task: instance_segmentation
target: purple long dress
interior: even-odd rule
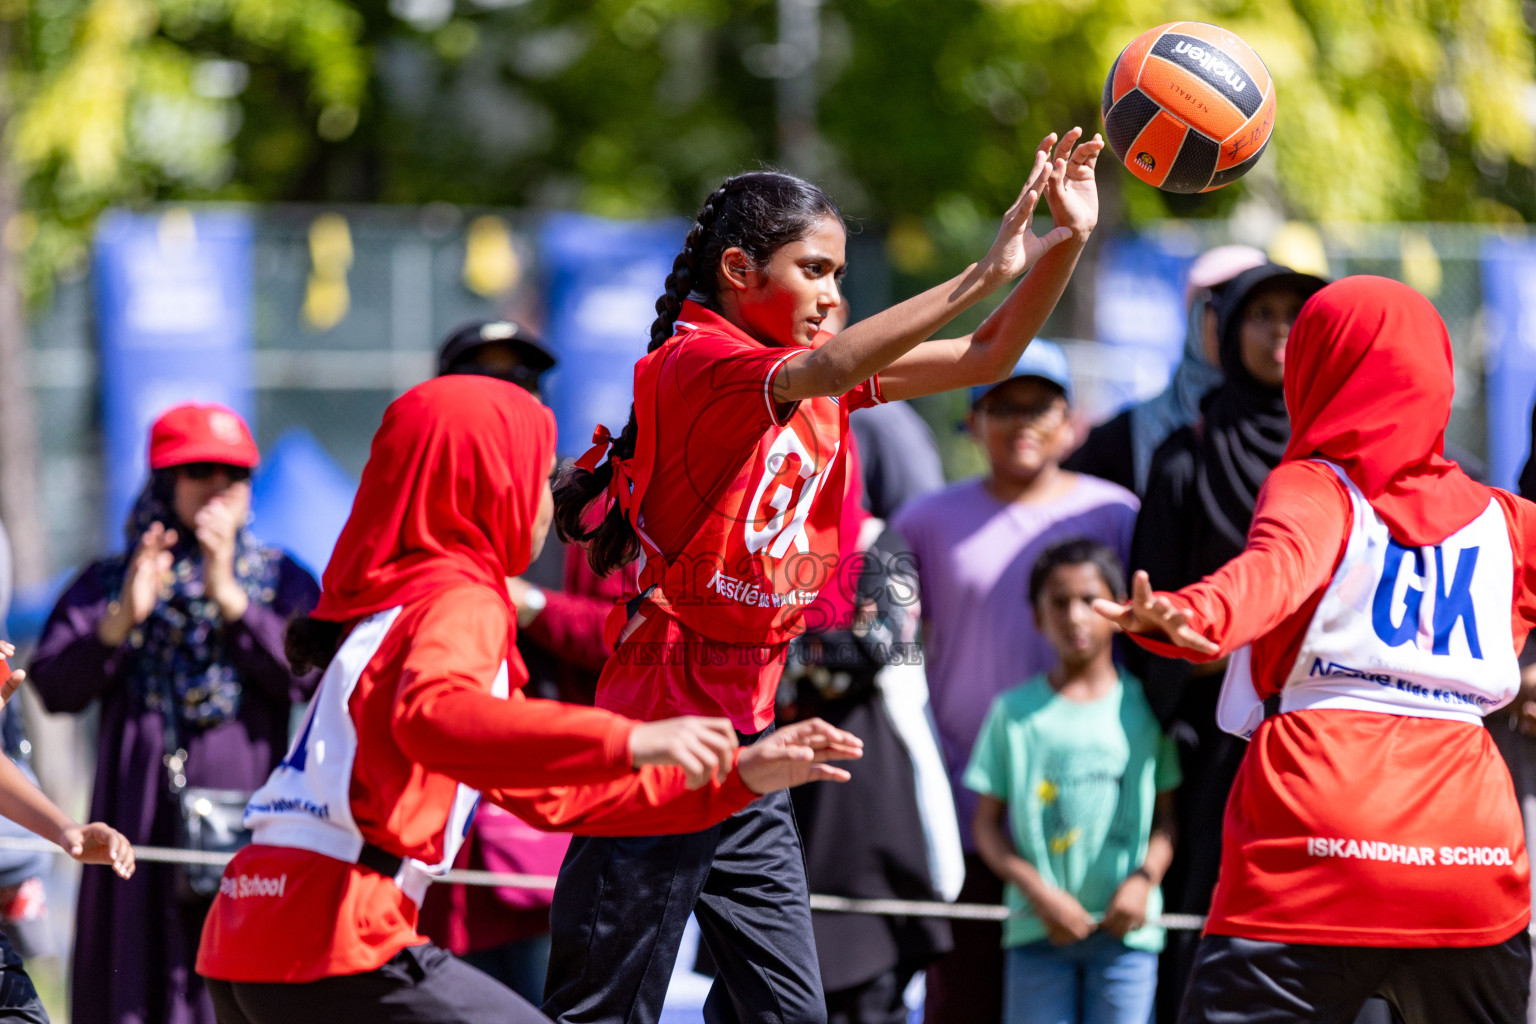
[[[170,867],[143,863],[127,883],[100,869],[85,869],[79,894],[73,966],[72,1020],[77,1024],[216,1024],[212,1003],[194,967],[205,907],[179,904]],[[108,649],[95,634],[111,596],[103,592],[101,562],[91,566],[66,591],[51,614],[30,669],[31,679],[49,712],[81,712],[98,698],[102,703],[90,819],[109,822],[135,844],[173,845],[177,813],[166,786],[164,724],[160,713],[136,708],[126,683],[121,649]],[[226,626],[226,650],[242,686],[237,717],[182,740],[188,752],[186,771],[188,785],[251,790],[262,784],[286,750],[291,703],[310,698],[318,681],[317,675],[293,676],[282,650],[287,619],[312,608],[320,593],[312,576],[284,555],[270,605],[253,601],[242,619]]]

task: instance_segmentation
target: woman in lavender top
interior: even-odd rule
[[[170,791],[163,759],[174,743],[188,752],[184,768],[187,785],[251,791],[263,782],[286,750],[291,705],[309,698],[317,679],[292,675],[282,648],[287,620],[312,608],[319,590],[311,575],[281,551],[260,545],[246,527],[256,446],[240,417],[223,407],[188,405],[165,412],[151,430],[149,481],[134,506],[127,528],[128,553],[90,564],[61,597],[46,625],[29,674],[50,712],[82,712],[99,699],[101,710],[91,818],[109,822],[136,844],[171,845],[176,840],[180,810]],[[171,868],[147,865],[129,883],[113,883],[101,872],[85,872],[79,897],[73,973],[72,1019],[77,1024],[215,1024],[212,1005],[193,969],[206,903],[179,898]]]

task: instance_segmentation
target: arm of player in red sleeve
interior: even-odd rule
[[[1207,661],[1224,656],[1276,627],[1327,582],[1340,558],[1352,520],[1348,496],[1332,470],[1313,462],[1286,462],[1271,473],[1260,491],[1245,550],[1202,581],[1165,595],[1191,615],[1190,627],[1218,647],[1218,654],[1203,655],[1155,636],[1131,634],[1133,641],[1161,656]]]
[[[606,782],[632,773],[629,742],[635,723],[612,712],[524,698],[519,691],[504,700],[491,692],[507,650],[510,613],[497,595],[483,587],[465,586],[435,597],[417,626],[401,668],[392,725],[395,739],[405,756],[474,788],[537,787]]]
[[[746,807],[757,796],[743,783],[739,771],[733,770],[723,784],[715,780],[696,790],[687,790],[681,768],[645,766],[621,780],[603,784],[532,789],[503,789],[484,792],[484,797],[539,829],[586,835],[628,836],[673,834],[703,830]]]

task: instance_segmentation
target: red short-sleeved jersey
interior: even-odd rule
[[[1489,945],[1506,939],[1530,921],[1529,868],[1521,820],[1508,773],[1485,728],[1475,722],[1336,708],[1309,708],[1270,717],[1257,727],[1230,796],[1225,816],[1221,873],[1207,926],[1212,933],[1291,943],[1408,947]],[[1211,576],[1168,596],[1192,613],[1192,625],[1226,653],[1251,643],[1251,675],[1258,696],[1276,695],[1291,674],[1325,591],[1341,563],[1353,520],[1349,491],[1332,470],[1319,462],[1283,462],[1261,490],[1246,550]],[[1517,652],[1536,618],[1536,505],[1494,490],[1514,558],[1510,636]],[[1136,642],[1168,657],[1190,653],[1141,636]]]
[[[757,732],[769,724],[786,642],[799,631],[804,610],[834,575],[840,544],[849,411],[881,400],[874,377],[843,396],[809,399],[784,408],[772,402],[772,380],[780,365],[801,349],[765,346],[715,313],[692,302],[684,304],[676,336],[636,365],[636,412],[641,438],[628,468],[634,483],[628,509],[645,551],[639,587],[657,586],[632,619],[614,621],[615,650],[598,685],[597,705],[648,719],[688,713],[725,715],[743,732]]]

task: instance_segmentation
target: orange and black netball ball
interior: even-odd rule
[[[1104,87],[1102,103],[1106,139],[1124,165],[1141,180],[1169,192],[1190,193],[1215,190],[1241,177],[1257,163],[1269,141],[1276,109],[1275,87],[1264,63],[1242,39],[1225,29],[1204,23],[1185,21],[1162,25],[1141,34],[1122,51],[1110,71]]]

